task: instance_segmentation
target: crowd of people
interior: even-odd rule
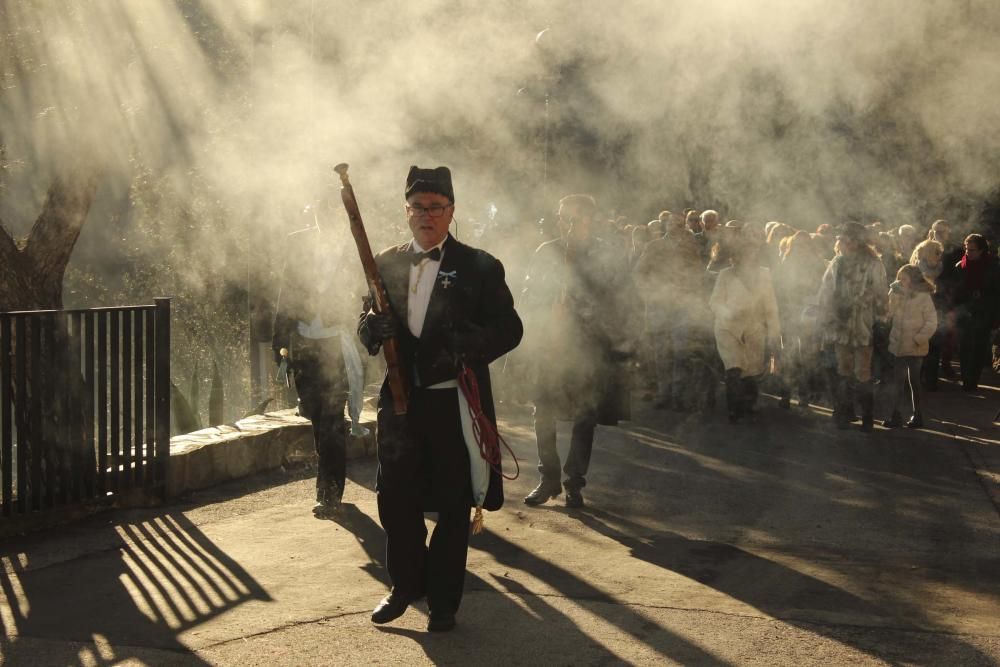
[[[959,380],[964,391],[977,391],[983,369],[990,364],[993,333],[1000,322],[1000,268],[985,236],[976,233],[954,239],[948,221],[936,219],[925,231],[908,224],[892,228],[881,222],[822,225],[810,232],[782,222],[722,222],[716,210],[664,212],[646,225],[629,225],[623,221],[598,223],[594,236],[603,236],[627,268],[639,298],[641,335],[634,356],[635,381],[662,409],[712,411],[719,382],[724,385],[728,417],[732,422],[753,421],[761,382],[765,379],[779,396],[782,408],[790,408],[794,393],[799,405],[829,403],[838,428],[845,429],[860,416],[862,430],[874,429],[874,384],[893,384],[896,394],[883,426],[921,428],[924,423],[922,392],[937,390],[939,377]],[[912,413],[905,425],[901,413]],[[952,368],[959,360],[960,377]]]
[[[387,371],[378,397],[376,507],[386,535],[386,562],[393,589],[373,609],[371,621],[379,625],[398,619],[416,600],[428,599],[430,632],[451,631],[462,599],[472,510],[472,533],[482,529],[483,512],[503,506],[503,476],[490,365],[504,358],[502,383],[531,389],[540,481],[523,502],[536,507],[564,493],[567,508],[581,508],[596,428],[630,418],[632,388],[648,388],[657,408],[709,412],[723,383],[728,417],[733,422],[753,420],[762,378],[770,377],[786,409],[795,391],[800,406],[829,399],[838,428],[848,428],[858,407],[863,430],[874,430],[874,381],[896,383],[885,427],[901,427],[906,402],[912,407],[907,427],[923,426],[922,391],[936,389],[939,375],[949,376],[957,353],[963,389],[976,391],[1000,314],[1000,269],[985,237],[974,233],[955,244],[946,221],[935,221],[925,236],[908,224],[896,229],[852,222],[809,232],[781,223],[725,222],[716,211],[663,212],[646,226],[605,221],[591,195],[563,196],[551,237],[535,249],[517,300],[509,289],[504,265],[486,251],[462,243],[451,232],[456,200],[449,168],[413,168],[405,177],[404,210],[411,237],[373,257],[378,276],[359,316],[344,315],[351,307],[347,293],[308,276],[321,274],[304,261],[286,271],[272,342],[275,360],[298,389],[301,413],[311,419],[320,467],[317,482],[317,516],[338,516],[345,482],[346,404],[354,420],[361,409],[351,404],[353,368],[362,366],[346,323],[353,320],[360,341],[371,357],[384,354]],[[556,447],[560,419],[572,422],[570,447],[564,463]],[[315,237],[308,237],[320,265],[329,254]],[[429,541],[424,512],[438,514]],[[354,198],[344,171],[345,206]]]

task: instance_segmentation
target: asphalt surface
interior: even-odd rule
[[[1000,429],[992,423],[1000,397],[995,387],[970,396],[948,385],[928,402],[929,429],[919,431],[837,432],[822,409],[782,409],[765,396],[758,424],[732,426],[722,417],[659,411],[637,401],[632,422],[598,431],[584,510],[567,510],[559,499],[534,509],[519,502],[536,483],[529,407],[502,405],[503,432],[522,461],[521,479],[508,484],[506,508],[486,516],[486,533],[472,538],[465,598],[453,633],[428,634],[426,607],[420,602],[390,626],[374,627],[367,616],[386,590],[382,535],[374,508],[374,461],[351,461],[345,511],[337,520],[318,520],[311,514],[313,483],[308,467],[265,475],[198,493],[166,508],[110,513],[64,528],[1,543],[0,654],[5,665],[358,665],[362,664],[549,665],[1000,665]],[[560,450],[565,451],[568,428],[561,428]]]

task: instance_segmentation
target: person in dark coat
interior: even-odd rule
[[[996,326],[1000,310],[1000,268],[991,252],[987,240],[979,234],[970,234],[964,241],[965,253],[956,265],[953,303],[956,314],[956,327],[958,335],[962,385],[964,391],[977,391],[983,367],[989,363],[990,353],[990,332]]]
[[[452,630],[463,593],[471,507],[481,504],[487,510],[498,510],[503,501],[501,476],[490,468],[485,498],[474,498],[472,467],[483,463],[469,458],[469,431],[463,423],[465,400],[455,382],[464,363],[472,370],[478,383],[483,411],[496,424],[488,364],[518,346],[523,332],[500,262],[489,254],[459,242],[448,231],[454,212],[454,197],[450,171],[445,167],[426,169],[411,167],[405,184],[406,210],[413,240],[378,253],[376,260],[391,308],[386,313],[364,312],[357,332],[372,356],[387,338],[397,338],[402,365],[410,390],[407,414],[396,415],[387,379],[383,384],[378,403],[377,424],[378,463],[377,494],[379,517],[386,534],[387,565],[393,588],[372,613],[373,623],[388,623],[403,614],[410,603],[426,595],[430,611],[429,631]],[[437,512],[439,516],[428,547],[424,513]]]
[[[318,465],[315,514],[320,515],[339,509],[345,487],[348,423],[344,415],[350,388],[345,359],[350,353],[357,359],[357,351],[346,348],[353,345],[354,295],[343,290],[343,282],[330,265],[335,265],[333,247],[316,226],[289,235],[286,256],[290,258],[283,271],[273,331],[272,346],[275,361],[285,378],[293,382],[298,398],[298,413],[311,421]]]
[[[566,491],[566,507],[583,507],[582,489],[586,482],[596,425],[615,425],[628,414],[625,365],[639,331],[627,261],[615,247],[595,235],[596,204],[590,195],[570,195],[560,200],[559,215],[562,237],[541,245],[536,251],[526,283],[523,308],[531,310],[533,335],[527,350],[537,374],[534,390],[534,418],[541,482],[523,501],[529,505],[540,505]],[[558,419],[572,420],[572,434],[569,454],[562,470],[556,446],[557,435],[556,424]],[[560,482],[561,472],[565,474],[565,481]]]

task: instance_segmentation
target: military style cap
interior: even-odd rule
[[[406,180],[405,197],[409,197],[413,194],[423,192],[435,193],[447,197],[453,204],[455,200],[450,170],[444,166],[428,169],[411,166]]]

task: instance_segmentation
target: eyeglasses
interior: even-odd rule
[[[441,218],[446,210],[453,207],[453,205],[433,205],[429,207],[425,207],[418,205],[411,205],[407,204],[405,208],[410,216],[415,217],[420,217],[426,214],[432,218]]]

